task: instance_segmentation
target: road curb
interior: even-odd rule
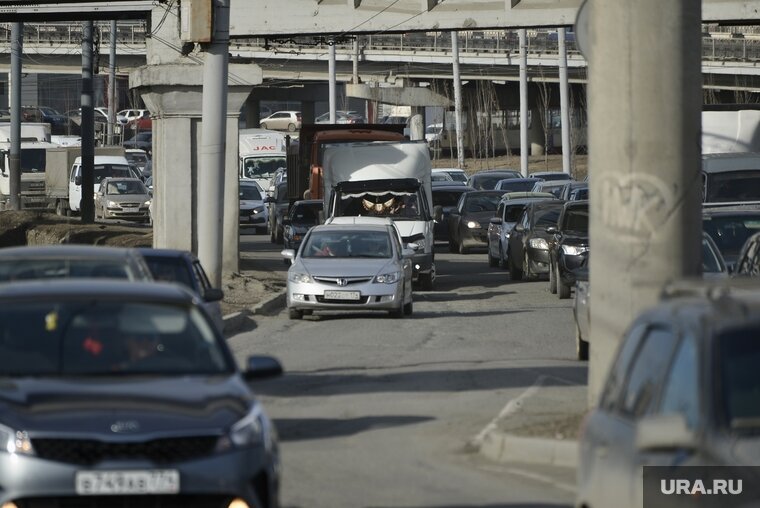
[[[251,314],[251,310],[246,309],[236,312],[223,316],[223,334],[226,336],[233,334],[242,328],[248,320]]]
[[[225,336],[231,335],[242,329],[252,316],[257,315],[272,315],[277,313],[284,307],[286,299],[286,292],[281,292],[259,303],[252,307],[223,316],[223,332]]]
[[[578,442],[573,440],[560,440],[545,438],[524,437],[493,431],[485,435],[478,451],[487,458],[496,462],[513,463],[513,462],[534,464],[549,465],[576,468],[578,461]]]
[[[286,305],[286,292],[283,291],[276,294],[268,299],[261,302],[252,308],[250,312],[254,315],[272,315],[278,313]]]

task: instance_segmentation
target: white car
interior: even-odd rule
[[[442,173],[448,175],[455,182],[460,182],[466,184],[468,177],[465,171],[461,169],[455,168],[433,168],[432,173],[433,175]]]
[[[386,310],[394,317],[410,316],[413,312],[411,249],[403,249],[399,232],[390,219],[359,217],[342,217],[332,223],[314,226],[307,234],[298,252],[288,249],[282,251],[282,255],[293,262],[288,272],[287,291],[287,306],[290,319],[297,319],[316,310],[350,310],[355,311]]]
[[[259,185],[255,181],[242,179],[239,182],[239,220],[241,224],[247,224],[255,226],[258,233],[266,232],[268,220],[268,212],[267,207],[264,202],[264,192]]]
[[[300,111],[278,111],[260,120],[260,126],[262,129],[279,130],[286,130],[290,132],[294,132],[300,130],[302,122],[302,116]]]
[[[148,110],[144,109],[125,109],[117,113],[117,121],[123,125],[127,124],[131,121],[136,119],[141,118],[147,114],[149,115]]]

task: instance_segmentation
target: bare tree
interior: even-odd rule
[[[536,82],[539,91],[538,100],[539,117],[544,136],[544,157],[546,169],[548,169],[548,154],[551,147],[549,142],[551,137],[551,111],[550,106],[551,102],[551,90],[546,81],[542,66],[538,66],[539,78]]]

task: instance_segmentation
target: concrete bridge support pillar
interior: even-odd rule
[[[199,193],[203,192],[198,183],[198,169],[201,143],[202,69],[196,65],[168,64],[142,67],[130,76],[130,86],[138,91],[153,117],[154,141],[153,151],[154,163],[154,247],[183,249],[198,253],[198,226],[197,207]],[[223,258],[222,273],[231,273],[239,270],[238,113],[251,91],[252,86],[261,82],[260,68],[247,65],[230,65],[230,74],[236,80],[228,85],[226,156],[224,179]]]

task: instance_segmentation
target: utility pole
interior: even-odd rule
[[[203,75],[201,153],[198,180],[198,256],[214,287],[220,287],[222,278],[223,230],[227,98],[230,0],[213,0],[214,14],[214,25],[212,41],[208,46],[205,56]]]
[[[455,103],[455,121],[457,152],[458,168],[465,169],[465,159],[462,120],[462,90],[459,61],[459,49],[458,32],[452,30],[451,35],[451,41],[453,72],[453,80]],[[445,120],[445,113],[444,116],[444,129],[446,129]]]
[[[359,52],[359,44],[358,35],[356,35],[353,41],[353,67],[352,80],[353,84],[359,84],[358,70]]]
[[[528,157],[530,148],[528,144],[528,94],[527,71],[527,35],[525,29],[519,29],[519,83],[520,105],[520,151],[521,173],[523,177],[528,177]]]
[[[590,37],[595,43],[590,48],[588,98],[589,113],[590,237],[594,252],[590,259],[591,293],[589,388],[589,402],[597,401],[616,350],[626,329],[641,310],[656,304],[664,282],[701,274],[701,158],[700,149],[702,92],[701,55],[701,2],[697,0],[637,0],[595,0],[590,6]],[[615,127],[610,129],[610,119],[615,119]]]
[[[23,24],[15,21],[12,25],[11,42],[11,80],[12,84],[11,95],[11,128],[9,162],[9,208],[13,210],[21,210],[21,205],[20,199],[21,183],[20,152],[21,138],[21,114],[22,68],[23,42]]]
[[[328,91],[329,95],[328,101],[329,107],[329,115],[330,123],[332,124],[336,123],[336,56],[335,39],[331,36],[328,41],[329,49],[328,71],[329,83],[329,87]]]
[[[117,23],[115,19],[110,22],[110,48],[109,71],[108,109],[107,141],[110,146],[115,144],[114,134],[116,119],[116,37]]]
[[[82,80],[81,103],[81,172],[82,176],[81,189],[81,202],[80,207],[81,219],[82,223],[94,223],[94,122],[93,99],[93,21],[84,21],[82,25],[83,29],[82,50]]]
[[[563,172],[567,174],[571,173],[571,159],[570,132],[571,129],[569,111],[568,88],[568,71],[567,66],[566,35],[564,27],[559,27],[557,33],[558,37],[559,67],[559,76],[561,117],[561,129],[563,164]]]

